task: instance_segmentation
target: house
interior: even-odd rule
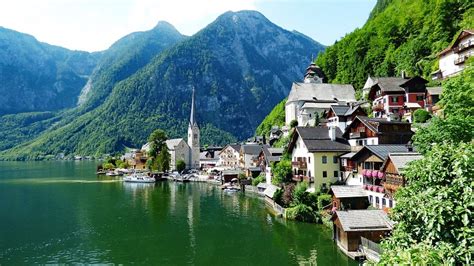
[[[448,47],[442,51],[438,54],[439,62],[439,69],[432,73],[432,79],[435,80],[443,79],[454,76],[460,73],[465,67],[465,63],[468,58],[474,55],[474,29],[467,29],[460,32],[457,36],[454,42]]]
[[[364,145],[393,144],[405,144],[409,142],[414,133],[411,130],[411,124],[406,122],[389,121],[382,118],[370,118],[362,116],[357,116],[351,124],[346,128],[343,137],[349,140],[350,145],[356,150],[360,148]]]
[[[343,132],[345,131],[346,127],[352,123],[356,116],[367,116],[366,112],[363,110],[361,106],[363,103],[352,102],[347,104],[341,105],[331,105],[331,106],[326,116],[327,122],[326,126],[328,127],[337,126]]]
[[[332,209],[337,210],[366,209],[369,205],[367,191],[363,190],[361,186],[334,185],[332,185],[329,194],[333,195],[332,196]]]
[[[377,81],[377,77],[372,77],[369,75],[364,85],[362,90],[363,92],[363,98],[366,99],[369,93],[370,89]]]
[[[427,87],[427,90],[425,96],[425,108],[428,112],[433,113],[437,113],[435,112],[439,111],[439,107],[437,106],[436,105],[440,99],[440,98],[442,91],[442,87]]]
[[[410,145],[366,145],[351,158],[357,163],[357,173],[362,181],[363,189],[367,191],[369,202],[373,207],[381,209],[388,208],[392,208],[395,204],[392,198],[387,196],[383,185],[385,176],[380,170],[387,157],[392,153],[412,153],[413,155],[417,154]]]
[[[261,172],[265,173],[266,181],[267,184],[271,184],[272,173],[271,169],[272,165],[272,163],[278,163],[280,160],[283,153],[283,148],[272,148],[267,146],[263,146],[258,156],[258,161],[257,165],[261,168]]]
[[[233,169],[229,170],[226,170],[222,171],[222,180],[221,178],[222,183],[227,183],[231,182],[234,178],[238,179],[240,174],[243,173],[239,170]]]
[[[122,160],[126,161],[131,168],[136,169],[146,169],[146,162],[148,158],[147,153],[144,149],[140,150],[134,149],[129,152],[124,154],[121,158]]]
[[[200,152],[200,169],[207,169],[215,167],[219,162],[220,158],[219,156],[219,152],[212,148],[211,148]],[[219,150],[221,149],[220,147]]]
[[[292,159],[293,181],[307,181],[312,188],[328,187],[332,183],[338,181],[340,174],[340,169],[339,156],[350,151],[350,147],[347,141],[342,137],[342,133],[340,129],[335,127],[328,128],[324,127],[296,127],[289,144],[288,151],[291,155]]]
[[[322,83],[325,77],[321,77],[322,73],[318,73],[318,71],[312,71],[316,73],[310,73],[305,75],[305,82],[294,82],[285,105],[285,123],[288,127],[292,121],[296,120],[300,126],[310,125],[314,125],[314,118],[316,111],[322,118],[321,113],[329,110],[331,105],[356,101],[355,95],[355,91],[352,85],[346,84],[332,84]]]
[[[281,138],[283,134],[283,131],[277,126],[272,126],[271,131],[270,129],[269,144],[270,146],[274,146],[272,145]]]
[[[258,164],[258,157],[262,148],[263,147],[267,145],[255,144],[243,144],[245,145],[241,145],[239,157],[240,159],[240,168],[245,170],[247,178],[248,177],[255,177],[259,175],[261,171],[261,169],[259,165]]]
[[[227,168],[237,168],[239,167],[240,159],[239,160],[241,144],[228,144],[218,153],[219,157],[219,160],[218,165]]]
[[[363,183],[362,179],[357,173],[357,163],[352,160],[352,157],[357,153],[355,152],[350,152],[340,156],[341,168],[341,177],[340,181],[346,184],[347,185],[357,185],[361,186]]]
[[[406,78],[403,74],[402,77],[382,77],[376,78],[376,83],[369,88],[368,99],[372,102],[373,116],[376,118],[386,118],[392,120],[401,120],[401,119],[405,113],[411,113],[411,111],[424,107],[424,98],[426,91],[426,84],[428,81],[418,76],[411,78]]]
[[[378,243],[392,231],[393,227],[393,222],[390,220],[385,212],[381,210],[347,210],[345,211],[336,211],[331,219],[333,222],[333,238],[339,247],[345,254],[354,259],[359,259],[365,255],[359,251],[359,247],[364,239],[376,243]]]
[[[397,205],[393,199],[394,193],[401,187],[406,185],[406,180],[403,175],[403,172],[409,163],[413,161],[418,160],[423,158],[421,154],[413,152],[408,152],[406,153],[390,153],[384,162],[379,171],[384,177],[383,181],[383,185],[385,192],[385,197],[393,201],[393,206]]]

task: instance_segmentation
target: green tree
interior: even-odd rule
[[[292,176],[292,172],[291,161],[282,159],[281,161],[272,167],[273,176],[272,183],[276,185],[278,185],[282,183],[286,183],[291,181]]]
[[[290,127],[293,128],[297,127],[298,125],[298,121],[296,120],[292,120],[290,123]]]
[[[157,157],[156,162],[157,167],[158,171],[165,172],[169,171],[170,169],[171,156],[167,146],[166,144],[164,145],[163,145]]]
[[[148,139],[148,141],[150,145],[150,149],[148,155],[153,158],[156,158],[158,154],[161,150],[166,144],[167,137],[166,132],[160,129],[157,129],[151,133]]]
[[[315,112],[314,114],[314,118],[315,120],[314,124],[315,128],[317,126],[319,126],[320,122],[320,116],[319,112]]]
[[[414,122],[417,123],[425,123],[431,116],[429,112],[424,109],[416,109],[413,114]]]
[[[435,265],[439,264],[452,265],[467,265],[472,264],[472,260],[474,236],[473,226],[474,198],[473,188],[474,180],[474,146],[472,142],[458,144],[446,143],[433,145],[432,149],[421,159],[410,164],[404,173],[408,181],[407,186],[398,190],[395,196],[397,203],[390,217],[396,222],[392,236],[383,242],[384,251],[381,262],[382,265],[411,264]]]
[[[185,164],[184,160],[178,160],[176,163],[176,167],[177,171],[181,173],[184,169],[185,171],[186,166],[186,162]]]

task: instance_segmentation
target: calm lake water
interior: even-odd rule
[[[354,261],[345,257],[332,242],[330,230],[322,226],[282,220],[269,214],[260,198],[222,192],[218,187],[203,183],[182,184],[170,182],[162,182],[155,184],[127,184],[112,178],[95,177],[95,162],[0,162],[0,264],[75,263],[96,263],[174,265],[293,265],[297,264],[312,265],[357,265]]]

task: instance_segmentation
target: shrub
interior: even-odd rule
[[[290,208],[286,208],[286,218],[300,221],[313,223],[318,222],[320,222],[320,217],[318,213],[316,212],[310,207],[304,204],[299,204],[295,206]]]
[[[295,185],[291,183],[286,185],[285,185],[283,190],[282,201],[283,207],[287,207],[290,206],[293,201],[293,194],[295,187]]]
[[[185,170],[186,167],[186,163],[182,160],[178,160],[176,163],[176,170],[181,173],[184,169]]]
[[[413,114],[414,122],[419,123],[425,123],[431,116],[429,112],[423,109],[416,109]]]
[[[260,183],[265,182],[266,179],[264,175],[262,174],[261,174],[252,180],[252,184],[253,186],[257,186]]]
[[[331,195],[327,194],[322,194],[317,197],[317,205],[319,210],[323,210],[324,207],[328,205],[332,202],[332,198]]]
[[[298,125],[298,121],[296,120],[292,120],[290,123],[290,127],[293,128],[297,127]]]

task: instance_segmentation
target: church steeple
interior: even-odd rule
[[[189,152],[189,161],[188,165],[190,169],[191,168],[195,169],[199,168],[200,143],[200,132],[195,115],[195,91],[194,86],[192,92],[192,97],[190,117],[188,129],[188,140],[187,142],[190,149]]]
[[[191,109],[190,120],[190,126],[194,126],[198,124],[197,123],[195,117],[195,90],[193,86],[192,95]]]

